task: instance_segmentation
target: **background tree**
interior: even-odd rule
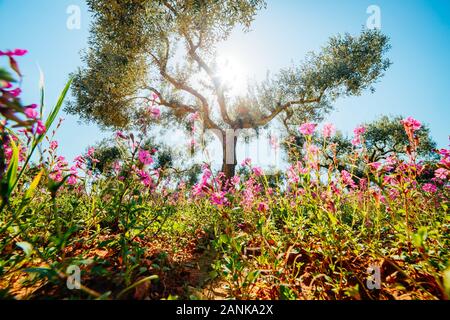
[[[385,115],[370,123],[365,124],[366,130],[364,137],[370,158],[369,162],[376,162],[384,159],[393,154],[406,155],[406,148],[409,144],[408,136],[401,122],[405,117],[401,116],[387,116]],[[427,125],[424,125],[417,131],[415,133],[419,140],[419,143],[416,151],[418,156],[422,160],[429,160],[436,159],[436,154],[434,151],[436,148],[436,144],[433,140],[430,134],[430,130]]]
[[[142,144],[142,149],[151,152],[154,162],[151,167],[155,170],[159,170],[161,178],[170,176],[175,180],[184,181],[188,186],[192,186],[197,182],[197,178],[201,170],[201,166],[196,164],[187,164],[182,169],[176,160],[187,156],[180,151],[161,143],[156,143],[153,138],[146,138]],[[113,171],[113,166],[116,161],[123,162],[132,156],[128,149],[121,148],[113,139],[105,139],[92,146],[95,150],[92,157],[86,157],[87,161],[87,168],[108,177]],[[98,160],[93,163],[92,158]]]
[[[247,32],[257,11],[265,6],[264,0],[182,0],[87,0],[94,17],[90,39],[91,48],[84,56],[85,67],[76,71],[73,89],[74,98],[67,108],[67,112],[80,114],[83,120],[95,121],[104,127],[131,127],[145,110],[144,105],[152,100],[152,95],[157,95],[156,103],[164,109],[160,125],[185,127],[190,114],[198,114],[203,131],[210,130],[222,141],[223,158],[222,170],[228,178],[234,175],[237,162],[235,149],[239,138],[235,133],[240,129],[259,129],[278,122],[287,128],[305,119],[318,120],[331,108],[331,103],[339,97],[360,94],[374,84],[383,74],[391,63],[384,56],[389,47],[388,38],[376,30],[363,30],[359,36],[343,35],[333,36],[318,54],[312,53],[299,65],[286,68],[262,82],[250,85],[246,94],[233,96],[228,85],[220,75],[217,44],[227,40],[234,27],[241,26]]]
[[[406,149],[410,142],[401,121],[406,117],[400,116],[390,116],[384,115],[371,122],[362,125],[367,129],[362,136],[364,140],[364,145],[367,150],[368,158],[365,162],[370,163],[383,161],[392,155],[406,158],[407,154]],[[334,146],[324,151],[320,166],[327,169],[333,163],[339,171],[344,170],[350,171],[357,176],[364,176],[365,167],[364,162],[360,159],[356,164],[351,164],[350,158],[354,157],[355,148],[352,144],[351,137],[344,136],[339,130],[336,134],[329,138],[328,144]],[[417,160],[432,163],[439,158],[435,151],[436,145],[431,136],[429,126],[422,124],[421,128],[415,132],[419,140],[417,148]],[[304,136],[297,131],[292,130],[293,143],[284,143],[283,146],[288,156],[288,161],[292,163],[296,162],[304,153],[304,145],[305,141]],[[325,138],[320,134],[316,133],[313,138],[317,145],[321,145]]]

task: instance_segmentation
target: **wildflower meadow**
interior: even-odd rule
[[[450,148],[435,146],[427,123],[408,114],[356,125],[348,137],[342,134],[338,123],[324,122],[324,115],[331,111],[331,103],[342,97],[362,94],[389,71],[389,38],[377,30],[364,30],[358,35],[333,36],[320,52],[310,56],[302,66],[283,69],[278,75],[256,86],[245,98],[232,100],[214,73],[215,64],[209,64],[210,48],[227,37],[234,24],[247,28],[264,1],[209,1],[197,6],[188,1],[129,1],[129,8],[115,0],[116,9],[110,12],[106,1],[86,1],[96,15],[90,35],[95,45],[87,54],[84,67],[69,75],[55,104],[46,103],[44,80],[36,91],[42,98],[29,106],[22,103],[24,77],[20,66],[30,58],[27,48],[1,50],[0,58],[0,299],[101,299],[174,300],[178,299],[295,300],[445,300],[450,298]],[[67,124],[63,112],[80,115],[83,120],[95,121],[109,130],[109,138],[101,143],[79,146],[77,157],[69,159],[61,150],[60,132]],[[286,155],[282,166],[263,167],[253,156],[236,156],[240,141],[239,130],[254,129],[253,138],[277,119],[285,126],[267,139],[270,150]],[[166,127],[175,123],[187,133],[180,153],[176,153],[172,145],[154,139],[155,126]],[[181,41],[186,49],[186,67],[171,67],[168,61],[175,56],[174,41]],[[210,158],[197,158],[196,153],[218,136],[221,143]],[[210,82],[206,85],[186,75],[198,71]],[[154,82],[146,81],[145,72],[158,74]],[[221,167],[208,160],[218,156]],[[139,69],[148,62],[149,70]]]

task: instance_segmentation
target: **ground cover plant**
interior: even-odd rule
[[[43,299],[156,300],[197,299],[274,300],[450,300],[450,149],[434,142],[430,125],[412,113],[401,115],[383,115],[371,122],[358,124],[347,137],[336,124],[323,121],[339,100],[375,92],[375,86],[390,69],[391,39],[375,25],[363,27],[357,35],[347,33],[332,36],[316,52],[308,53],[302,61],[268,74],[264,80],[243,83],[231,72],[232,66],[221,62],[222,45],[239,28],[248,33],[258,11],[266,7],[264,0],[151,0],[86,0],[85,4],[92,15],[87,48],[81,55],[82,65],[69,74],[54,105],[47,103],[43,74],[38,93],[39,101],[27,105],[21,64],[31,57],[26,49],[0,49],[0,299],[39,300]],[[68,124],[62,114],[76,115],[81,121],[94,123],[111,135],[90,145],[72,160],[64,153],[61,132]],[[262,166],[257,159],[243,157],[237,150],[245,143],[250,143],[266,134],[269,152],[286,156],[278,166]],[[217,141],[218,148],[207,149]]]
[[[26,54],[24,50],[2,52],[2,58],[10,61],[10,70],[1,69],[1,138],[1,181],[0,250],[1,298],[38,299],[42,298],[159,299],[189,298],[272,299],[447,299],[449,295],[449,197],[450,153],[448,149],[434,150],[437,160],[425,162],[417,159],[421,122],[410,117],[398,120],[407,137],[407,146],[402,154],[395,151],[377,162],[371,162],[365,139],[366,129],[363,125],[355,129],[351,150],[345,155],[346,171],[339,166],[343,158],[332,157],[327,166],[319,165],[326,156],[336,154],[335,129],[331,123],[320,128],[314,123],[303,123],[297,130],[303,141],[300,146],[297,139],[287,139],[285,143],[292,152],[293,163],[285,172],[267,173],[247,159],[239,167],[238,173],[229,180],[221,172],[213,173],[208,163],[203,163],[199,180],[194,185],[184,178],[174,182],[171,170],[155,162],[159,151],[132,134],[117,132],[113,141],[121,156],[100,171],[96,169],[96,150],[92,148],[69,164],[58,151],[57,130],[64,122],[57,122],[57,115],[70,84],[66,85],[59,100],[45,120],[43,109],[35,105],[23,106],[20,101],[20,89],[14,85],[21,74],[16,59]],[[374,289],[367,285],[369,268],[380,269],[380,286]],[[81,282],[78,290],[70,290],[72,270],[80,270]]]

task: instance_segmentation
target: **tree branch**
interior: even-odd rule
[[[223,87],[217,76],[215,76],[213,71],[202,58],[198,55],[196,51],[201,44],[201,34],[200,34],[198,43],[195,46],[189,35],[183,32],[183,36],[184,36],[188,44],[189,49],[188,51],[190,55],[207,74],[211,80],[214,86],[216,93],[217,100],[220,110],[221,115],[225,123],[233,127],[234,123],[230,118],[227,109],[226,105],[224,92]]]
[[[295,105],[302,105],[310,103],[317,103],[321,101],[322,95],[320,97],[311,99],[302,99],[288,102],[275,108],[270,115],[264,117],[258,120],[253,121],[252,123],[248,122],[242,123],[240,128],[245,129],[252,128],[266,125],[268,123],[281,113],[287,110],[291,107]]]

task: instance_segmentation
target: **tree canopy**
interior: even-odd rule
[[[405,118],[400,115],[394,116],[383,115],[371,122],[364,123],[365,132],[362,135],[367,155],[366,163],[373,163],[386,160],[388,157],[393,156],[407,158],[407,148],[410,143],[406,132],[401,121]],[[328,168],[331,164],[336,165],[337,170],[344,170],[351,171],[356,175],[360,176],[364,175],[364,163],[361,159],[357,164],[352,164],[351,158],[354,158],[355,152],[355,147],[352,143],[352,139],[339,131],[336,134],[328,138],[332,148],[327,148],[323,153],[320,165],[324,168]],[[439,158],[436,152],[436,144],[431,136],[429,127],[423,123],[421,128],[414,133],[419,142],[416,149],[417,155],[417,160],[429,162],[433,162]],[[282,144],[287,152],[289,162],[294,162],[304,155],[304,147],[305,139],[303,135],[298,132],[292,131],[294,144],[290,143]],[[317,145],[321,145],[325,138],[320,133],[316,133],[314,137],[314,141]]]
[[[358,95],[367,89],[374,90],[373,85],[384,73],[391,63],[384,55],[390,49],[388,38],[378,30],[364,30],[357,36],[346,34],[332,37],[319,53],[310,53],[302,63],[285,68],[261,82],[249,85],[247,93],[237,96],[232,95],[227,84],[220,76],[217,57],[220,53],[217,45],[228,39],[232,30],[238,26],[248,31],[257,11],[265,7],[265,2],[260,0],[211,0],[207,1],[193,0],[184,1],[162,0],[93,1],[89,0],[88,4],[94,16],[89,43],[91,47],[84,55],[84,66],[74,74],[73,99],[67,108],[68,112],[80,115],[83,120],[96,122],[105,128],[131,128],[146,110],[144,106],[153,100],[162,108],[163,114],[160,124],[168,126],[184,126],[190,114],[198,113],[203,130],[213,129],[224,145],[223,169],[228,177],[233,174],[236,161],[234,152],[232,163],[225,163],[225,146],[229,144],[226,130],[255,129],[277,122],[288,128],[302,120],[320,120],[325,112],[332,108],[332,102],[341,96]],[[233,138],[232,145],[234,150],[237,139]]]

